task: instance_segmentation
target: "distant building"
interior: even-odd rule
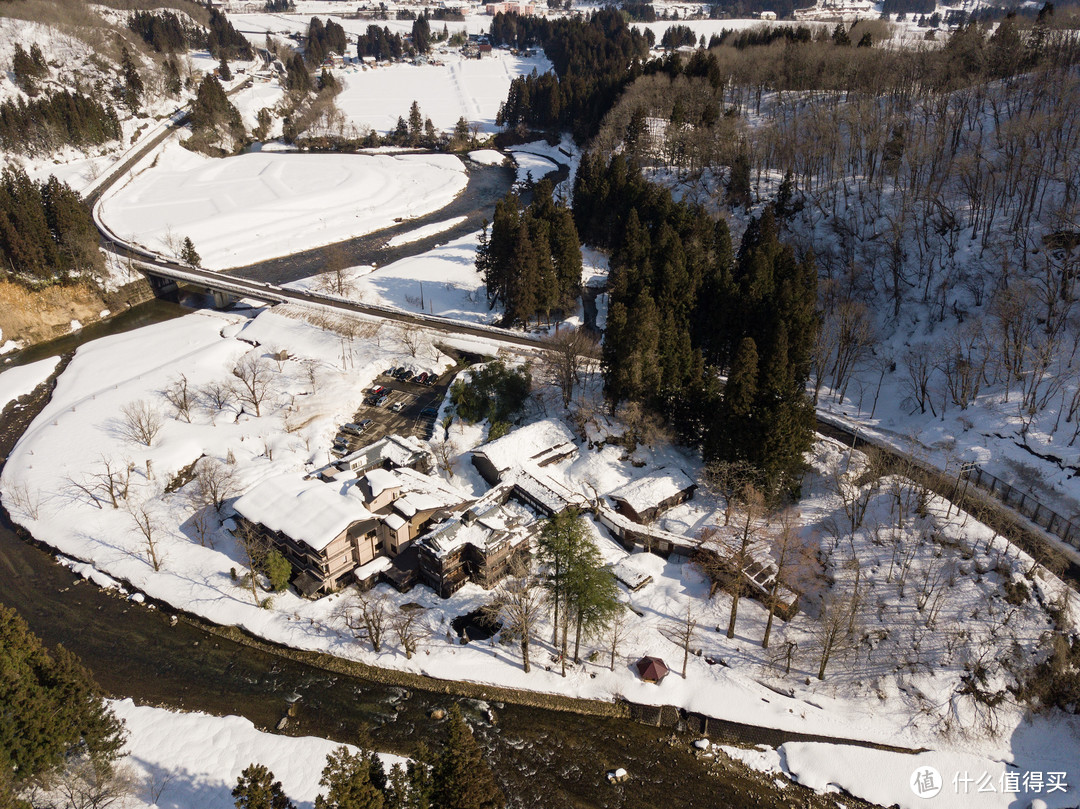
[[[772,11],[762,11],[760,14],[760,19],[764,21],[774,21],[778,18],[776,12]]]
[[[669,509],[690,499],[697,488],[697,484],[679,469],[660,469],[634,480],[611,492],[609,496],[619,513],[638,523],[646,524],[654,522],[659,516]]]
[[[517,2],[486,3],[486,10],[488,15],[494,16],[499,13],[509,14],[510,13],[525,16],[529,16],[536,13],[536,7],[533,3]]]

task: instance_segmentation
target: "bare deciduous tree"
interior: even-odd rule
[[[383,635],[389,624],[389,600],[384,593],[373,591],[356,592],[342,604],[340,611],[345,623],[357,639],[368,641],[376,653],[380,652]]]
[[[160,571],[162,564],[164,560],[159,546],[160,520],[154,507],[149,500],[137,505],[130,503],[125,507],[143,538],[143,544],[147,560],[155,571]]]
[[[254,410],[256,418],[261,415],[261,406],[269,392],[273,374],[264,357],[250,352],[242,358],[233,369],[233,376],[239,381],[236,393],[240,401],[245,405],[251,406]]]
[[[411,659],[417,650],[422,634],[422,625],[420,621],[423,610],[414,608],[406,609],[402,608],[390,619],[390,628],[393,634],[397,639],[403,650],[407,659]]]
[[[574,387],[583,383],[585,375],[599,353],[599,348],[595,338],[583,328],[566,328],[545,339],[546,350],[542,356],[541,371],[543,378],[558,388],[562,395],[563,407],[568,409],[573,396]]]
[[[234,467],[215,458],[205,457],[198,461],[195,469],[194,488],[194,493],[200,504],[213,507],[220,515],[225,501],[237,493],[237,484]]]
[[[766,510],[764,498],[753,486],[746,486],[740,494],[738,524],[734,533],[713,528],[703,530],[696,560],[713,582],[710,596],[721,584],[732,598],[727,635],[729,639],[734,637],[739,601],[747,586],[743,571],[753,563],[759,551],[765,526],[764,519]]]
[[[453,475],[456,462],[455,454],[456,449],[450,441],[446,440],[432,441],[429,445],[437,467],[442,473],[448,477]]]
[[[194,397],[185,375],[180,373],[180,376],[168,385],[164,391],[165,397],[176,410],[178,417],[189,423],[191,422],[191,409],[194,403]]]
[[[804,568],[809,552],[808,546],[802,542],[799,530],[799,513],[791,509],[787,509],[780,514],[777,525],[778,529],[771,539],[774,564],[774,577],[766,599],[768,616],[762,642],[762,648],[768,648],[776,610],[780,602],[779,595],[782,587],[790,587],[792,583],[792,572]]]
[[[536,632],[537,625],[548,607],[544,583],[522,564],[514,571],[514,575],[502,580],[494,592],[492,603],[487,608],[490,615],[503,623],[503,637],[513,637],[518,643],[522,655],[524,672],[530,673],[530,644]]]
[[[209,382],[199,390],[206,407],[210,410],[214,417],[229,407],[236,398],[236,391],[230,384],[219,382]]]
[[[161,413],[144,399],[128,403],[121,407],[121,433],[128,439],[135,443],[144,445],[148,447],[152,445],[162,425]]]
[[[820,651],[818,679],[823,680],[830,660],[837,652],[848,648],[854,636],[853,629],[854,624],[853,613],[856,609],[851,591],[843,592],[831,591],[822,595],[817,622],[813,624],[813,633]]]
[[[347,271],[349,266],[348,260],[340,245],[332,245],[324,250],[325,259],[323,271],[317,278],[315,287],[318,291],[347,298],[353,290],[354,286],[353,282]]]
[[[687,604],[685,612],[680,619],[665,627],[661,631],[667,639],[679,646],[684,651],[681,674],[685,680],[689,655],[695,638],[696,640],[699,617],[693,602]]]
[[[255,604],[260,605],[258,577],[260,572],[264,567],[266,558],[269,552],[268,542],[254,525],[246,521],[241,521],[234,533],[243,561],[248,570],[251,590]]]
[[[607,638],[610,655],[609,671],[614,671],[615,662],[619,649],[629,632],[630,626],[629,609],[621,609],[613,615],[607,627]]]

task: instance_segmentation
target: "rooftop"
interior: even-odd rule
[[[235,502],[234,507],[237,512],[249,520],[303,542],[315,550],[321,551],[335,538],[355,522],[374,518],[364,504],[362,492],[354,485],[328,484],[316,478],[306,478],[296,473],[267,477]]]
[[[696,486],[695,482],[681,470],[674,468],[667,468],[654,471],[640,478],[629,482],[608,494],[614,500],[621,500],[631,507],[634,511],[639,513],[655,507],[689,488]]]
[[[566,455],[576,453],[577,449],[573,435],[567,426],[557,419],[547,419],[516,429],[500,438],[482,445],[473,451],[476,455],[481,455],[487,458],[499,473],[521,465],[525,462],[531,462],[541,466]]]

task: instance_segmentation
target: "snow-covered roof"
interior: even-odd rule
[[[684,491],[696,485],[692,479],[679,469],[667,468],[653,471],[642,477],[623,485],[609,494],[612,499],[623,501],[639,514],[657,506]]]
[[[565,424],[555,419],[546,419],[517,429],[500,438],[482,445],[472,452],[486,457],[500,474],[505,471],[528,461],[542,465],[560,457],[576,453],[577,449],[574,443],[574,436]]]
[[[233,508],[246,519],[305,543],[315,550],[321,551],[335,538],[355,522],[374,518],[364,505],[362,492],[354,485],[342,488],[335,484],[328,484],[316,478],[304,478],[296,474],[285,474],[265,479],[236,501]]]
[[[412,436],[406,437],[395,435],[389,435],[340,459],[335,465],[340,469],[361,470],[381,465],[385,460],[397,467],[409,466],[429,451],[418,438]]]
[[[397,475],[393,472],[380,468],[370,470],[366,473],[365,478],[372,497],[377,497],[385,491],[389,489],[400,488],[402,484]]]
[[[547,473],[533,463],[524,463],[518,468],[508,471],[502,478],[503,482],[510,483],[527,499],[531,500],[549,514],[558,514],[570,506],[584,508],[589,504],[584,496],[568,487],[556,477]]]
[[[467,544],[471,544],[482,550],[489,550],[506,541],[516,544],[529,538],[527,527],[534,520],[522,507],[507,503],[490,502],[475,504],[471,509],[440,525],[422,538],[422,545],[441,558]]]
[[[392,531],[397,531],[407,524],[405,519],[398,514],[391,513],[383,516],[383,521]]]

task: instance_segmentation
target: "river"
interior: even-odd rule
[[[20,538],[5,511],[0,516],[0,600],[16,609],[48,646],[61,643],[80,656],[109,695],[164,707],[244,716],[263,729],[273,728],[286,710],[285,697],[295,692],[302,697],[287,733],[318,736],[354,743],[367,738],[376,749],[409,754],[420,741],[438,742],[443,726],[428,716],[435,707],[446,707],[451,699],[437,690],[403,689],[361,678],[339,675],[220,637],[184,616],[174,624],[167,606],[141,606],[79,579],[38,545]],[[515,807],[632,807],[650,805],[669,807],[826,807],[837,802],[794,785],[779,789],[772,780],[734,763],[699,760],[690,753],[690,738],[622,719],[606,719],[508,704],[493,705],[496,724],[490,723],[486,705],[462,699],[463,706],[511,803]],[[38,346],[10,359],[13,364],[75,350],[82,342],[176,316],[185,310],[155,301],[55,342]],[[33,417],[47,402],[48,392],[42,387],[28,406],[7,409],[0,431],[0,458],[4,458]],[[628,783],[614,787],[605,780],[606,770],[623,766],[632,774]],[[846,806],[866,806],[845,796]]]

